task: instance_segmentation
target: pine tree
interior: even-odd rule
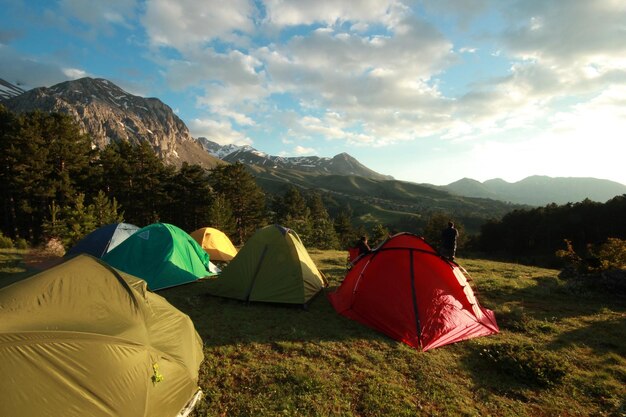
[[[376,223],[373,227],[369,241],[372,248],[377,246],[389,237],[389,230],[380,223]]]
[[[168,183],[172,182],[171,178],[174,174],[174,168],[165,166],[162,160],[157,156],[149,143],[142,141],[139,145],[133,148],[132,159],[133,176],[130,180],[134,181],[135,202],[133,207],[138,220],[138,224],[149,224],[160,221],[160,213],[168,207],[171,203],[171,199],[164,188]]]
[[[62,212],[62,208],[58,206],[53,199],[49,207],[49,217],[45,219],[42,223],[43,236],[45,240],[53,239],[57,239],[61,240],[63,236],[67,235],[67,225],[63,219]]]
[[[46,114],[36,111],[11,118],[5,112],[1,118],[2,123],[8,124],[9,131],[2,134],[2,153],[3,177],[6,181],[3,185],[3,196],[6,200],[7,213],[3,218],[14,223],[8,226],[13,233],[34,241],[41,237],[43,220],[48,217],[49,208],[53,201],[61,207],[72,199],[84,182],[87,175],[92,152],[89,138],[81,133],[77,125],[70,116],[57,114]]]
[[[339,239],[341,249],[346,249],[353,246],[355,242],[356,238],[355,232],[351,220],[351,211],[344,211],[346,210],[340,212],[334,220],[334,228]]]
[[[20,149],[15,147],[19,136],[19,122],[15,114],[9,111],[0,104],[0,223],[0,230],[4,231],[9,237],[14,239],[18,237],[20,233],[17,216],[19,200],[16,179],[16,169],[20,160],[19,153]]]
[[[111,201],[101,189],[93,200],[93,213],[96,224],[97,227],[109,224],[123,222],[124,218],[123,212],[119,213],[119,208],[115,197]]]
[[[129,223],[147,225],[159,220],[162,212],[166,213],[173,200],[173,196],[168,193],[168,185],[172,184],[175,171],[174,167],[166,167],[162,161],[156,156],[150,145],[146,142],[134,145],[122,141],[109,144],[99,155],[99,161],[104,173],[99,189],[103,189],[110,198],[115,198],[125,209],[125,216]]]
[[[214,168],[212,171],[209,179],[214,191],[218,194],[223,194],[225,198],[230,204],[235,219],[237,234],[234,240],[235,244],[240,245],[244,243],[255,231],[266,223],[265,208],[265,196],[263,192],[256,183],[253,176],[247,172],[245,166],[239,162],[231,165],[225,165]]]
[[[293,230],[298,234],[305,246],[312,245],[312,225],[310,211],[306,204],[306,202],[302,195],[296,187],[290,185],[282,198],[277,200],[278,206],[275,207],[276,217],[276,223],[280,224]]]
[[[81,133],[77,124],[70,116],[55,113],[43,117],[43,128],[42,135],[48,150],[48,163],[51,167],[52,178],[48,178],[55,187],[55,197],[60,204],[72,201],[80,185],[84,183],[88,173],[89,163],[92,156],[91,141],[89,137]]]
[[[96,229],[97,225],[96,219],[94,215],[94,205],[85,206],[84,201],[86,196],[81,193],[76,196],[74,200],[64,207],[61,212],[63,217],[61,221],[65,223],[65,234],[61,236],[61,240],[66,248],[71,247],[86,235]]]
[[[216,194],[213,199],[210,205],[209,204],[208,224],[226,234],[232,241],[237,235],[237,227],[233,212],[229,202],[223,194]]]
[[[192,231],[207,225],[210,217],[209,208],[213,200],[212,195],[211,188],[208,181],[208,174],[200,165],[190,165],[184,162],[182,166],[172,177],[170,185],[166,187],[165,193],[169,196],[170,205],[168,210],[163,213],[163,221],[172,223],[187,231]]]
[[[339,249],[339,240],[327,210],[324,204],[321,196],[318,192],[314,192],[310,197],[308,201],[308,206],[310,210],[312,222],[311,241],[311,246],[321,249]]]

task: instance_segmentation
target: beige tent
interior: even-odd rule
[[[232,261],[228,264],[217,278],[206,283],[205,287],[210,294],[239,300],[281,303],[306,304],[328,284],[324,275],[316,266],[295,231],[278,225],[271,225],[260,229],[250,238]]]
[[[61,264],[0,290],[0,416],[82,416],[174,417],[189,406],[190,401],[198,398],[198,370],[203,359],[202,342],[189,317],[178,310],[161,297],[148,291],[145,281],[117,271],[89,255],[80,255]]]

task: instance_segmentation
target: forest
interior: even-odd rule
[[[325,201],[326,196],[319,192],[291,186],[282,194],[265,193],[248,169],[240,163],[220,166],[210,171],[184,163],[178,168],[163,163],[148,143],[113,142],[103,149],[95,149],[70,116],[37,112],[16,114],[0,106],[0,233],[12,241],[35,245],[53,238],[59,239],[67,249],[92,230],[104,224],[123,221],[142,227],[155,222],[171,223],[189,232],[208,225],[221,229],[239,246],[259,228],[269,223],[278,223],[295,230],[307,246],[323,249],[347,249],[360,235],[367,234],[374,245],[391,233],[403,231],[419,234],[437,248],[441,230],[450,218],[448,213],[434,212],[420,230],[406,230],[407,225],[379,224],[366,228],[354,222],[350,206],[329,214]],[[462,223],[456,222],[460,231],[459,250],[489,258],[500,258],[528,264],[553,265],[557,262],[556,252],[569,246],[579,254],[611,238],[626,239],[626,195],[616,197],[605,203],[589,201],[512,211],[500,218],[494,218],[481,226],[479,236],[466,236]]]

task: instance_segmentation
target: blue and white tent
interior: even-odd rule
[[[81,240],[66,253],[66,257],[82,253],[90,254],[95,257],[100,258],[125,240],[137,231],[140,227],[127,223],[113,223],[101,227],[95,230],[86,236]]]

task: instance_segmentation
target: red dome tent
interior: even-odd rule
[[[328,294],[329,300],[338,313],[382,332],[393,338],[423,351],[475,337],[490,335],[499,332],[493,312],[480,306],[459,266],[442,258],[423,238],[407,233],[400,233],[388,239],[370,253],[359,258],[347,274],[341,286],[334,292]]]

